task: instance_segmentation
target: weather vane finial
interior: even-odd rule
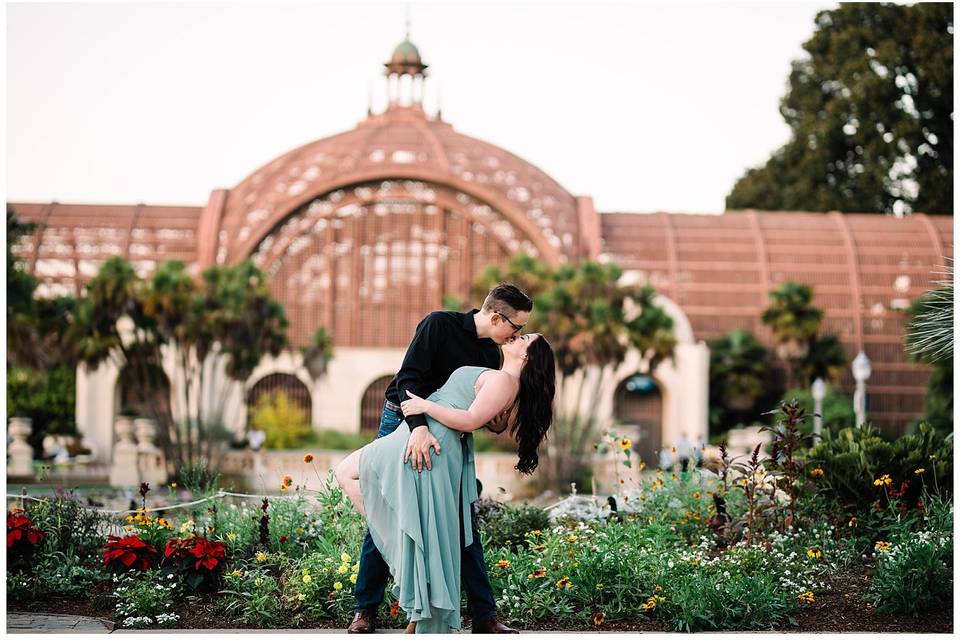
[[[410,7],[409,2],[406,6],[405,31],[405,39],[409,41],[410,35]]]

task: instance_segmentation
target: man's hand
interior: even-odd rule
[[[404,465],[409,459],[414,469],[420,473],[425,465],[428,471],[432,469],[430,453],[431,448],[435,449],[437,455],[440,455],[440,446],[438,441],[430,432],[425,424],[414,429],[410,435],[405,453],[403,459]]]

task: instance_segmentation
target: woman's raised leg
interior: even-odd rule
[[[360,479],[359,466],[362,448],[350,454],[335,467],[335,475],[338,482],[348,497],[353,503],[361,515],[365,515],[363,504],[363,500],[360,488]]]

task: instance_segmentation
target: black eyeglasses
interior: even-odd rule
[[[505,315],[497,311],[497,315],[498,315],[509,324],[514,330],[519,332],[523,329],[525,325],[517,325]]]

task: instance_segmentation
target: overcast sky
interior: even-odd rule
[[[370,91],[378,111],[386,98],[382,64],[403,36],[407,3],[341,4],[7,4],[7,200],[92,203],[205,204],[211,189],[231,187],[262,165],[293,147],[352,128],[365,114]],[[496,144],[541,167],[575,195],[592,195],[599,211],[722,212],[726,194],[746,168],[760,164],[789,137],[777,106],[786,89],[791,60],[802,55],[801,44],[812,35],[814,14],[834,3],[414,3],[410,6],[411,38],[430,67],[425,102],[434,111],[440,94],[444,118],[461,132]]]

